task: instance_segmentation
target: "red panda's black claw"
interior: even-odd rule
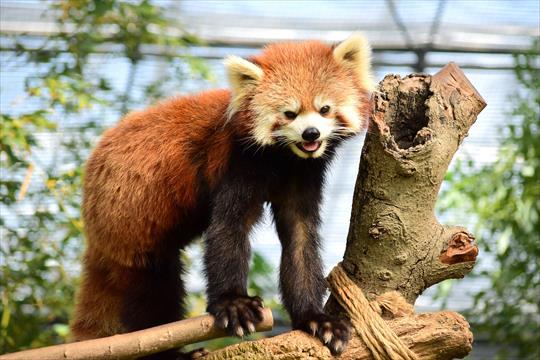
[[[255,325],[262,321],[262,301],[259,297],[239,296],[224,296],[208,306],[208,310],[216,319],[216,326],[226,330],[231,335],[240,337],[255,332]]]
[[[302,321],[299,325],[295,327],[305,331],[310,334],[319,338],[324,345],[328,347],[333,355],[341,354],[346,347],[349,341],[351,328],[350,321],[346,319],[327,315],[323,313],[308,316],[306,320]]]

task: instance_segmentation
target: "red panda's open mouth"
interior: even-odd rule
[[[312,153],[316,151],[320,148],[321,144],[321,142],[319,141],[314,141],[310,142],[305,142],[297,143],[296,146],[301,150],[308,153]]]

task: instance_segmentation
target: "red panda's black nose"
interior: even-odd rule
[[[302,138],[307,141],[313,141],[317,140],[320,136],[320,133],[318,129],[314,127],[310,127],[306,129],[305,129],[303,133],[302,134]]]

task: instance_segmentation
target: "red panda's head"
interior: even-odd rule
[[[248,60],[233,56],[225,60],[232,91],[232,98],[229,110],[230,118],[238,113],[249,114],[250,124],[246,124],[250,139],[260,146],[264,146],[276,144],[288,146],[297,155],[303,158],[314,158],[322,156],[330,142],[362,131],[367,126],[368,99],[372,86],[370,68],[370,47],[362,35],[355,35],[334,47],[315,41],[296,43],[284,43],[267,46],[263,53]]]

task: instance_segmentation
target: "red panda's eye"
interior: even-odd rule
[[[291,111],[285,111],[284,114],[288,119],[293,120],[297,117],[297,114]]]
[[[322,107],[319,112],[320,112],[321,115],[323,115],[327,114],[330,110],[330,106],[326,105]]]

